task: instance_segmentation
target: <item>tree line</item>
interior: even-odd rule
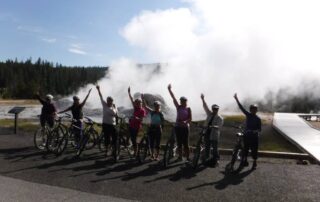
[[[90,83],[94,83],[105,76],[108,67],[100,67],[96,66],[90,67],[84,67],[76,66],[72,67],[64,66],[58,63],[54,64],[51,62],[39,58],[33,63],[31,58],[24,61],[12,60],[8,60],[4,62],[0,62],[0,98],[25,99],[30,99],[34,98],[34,95],[37,91],[41,94],[45,94],[49,93],[56,96],[63,96],[68,95],[76,91],[80,88]]]

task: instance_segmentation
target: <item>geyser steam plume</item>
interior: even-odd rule
[[[232,94],[237,91],[240,98],[251,97],[262,97],[267,90],[277,90],[284,85],[288,86],[298,78],[308,75],[319,76],[320,28],[318,21],[320,17],[320,7],[318,1],[314,0],[301,1],[293,0],[270,0],[266,1],[248,0],[239,1],[235,0],[185,0],[185,7],[163,10],[143,11],[133,18],[123,28],[120,33],[136,51],[142,51],[144,59],[126,58],[115,59],[110,66],[110,71],[107,76],[99,82],[105,95],[113,95],[118,105],[130,106],[127,96],[127,87],[131,85],[133,92],[143,92],[159,94],[172,106],[172,102],[166,88],[168,83],[172,83],[174,91],[178,97],[182,95],[189,97],[189,103],[195,114],[203,114],[199,93],[204,92],[208,103],[217,103],[223,107],[233,102]],[[151,68],[138,68],[136,64],[147,61],[165,63],[159,74],[151,75]],[[93,94],[89,101],[99,108],[97,95]]]

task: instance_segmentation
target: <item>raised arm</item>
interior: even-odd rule
[[[148,106],[147,106],[144,96],[144,94],[141,94],[142,104],[145,109],[150,112],[154,110]]]
[[[36,100],[37,98],[42,105],[45,103],[45,99],[44,101],[40,96],[38,92],[35,94]]]
[[[246,110],[245,109],[240,102],[238,98],[237,93],[236,94],[235,92],[234,97],[241,111],[246,115],[251,114]]]
[[[58,112],[58,114],[64,113],[68,111],[70,111],[72,106],[71,106],[66,109],[62,111]]]
[[[106,104],[106,103],[103,98],[102,94],[100,90],[100,86],[98,85],[97,84],[96,88],[98,92],[102,105],[105,104]]]
[[[176,99],[174,94],[173,93],[171,88],[172,88],[171,84],[168,85],[168,90],[173,100],[174,104],[176,107],[177,109],[179,106],[179,105]]]
[[[84,106],[91,92],[92,88],[91,88],[88,93],[87,95],[81,104],[83,106]]]
[[[131,89],[129,85],[128,90],[128,94],[133,107],[135,106],[134,103],[134,102],[133,98],[131,94]]]
[[[207,115],[211,114],[212,113],[208,107],[207,103],[206,103],[204,98],[204,94],[201,94],[202,104],[203,102],[203,107]]]

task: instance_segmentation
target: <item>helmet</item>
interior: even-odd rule
[[[251,104],[250,107],[250,109],[258,109],[258,105],[256,104]]]
[[[156,106],[161,106],[161,103],[159,101],[155,101],[154,104]]]
[[[219,109],[219,106],[216,104],[214,104],[210,107],[213,109]]]
[[[135,99],[135,102],[141,102],[143,101],[139,98]]]
[[[46,99],[51,100],[54,98],[51,94],[47,94],[46,97]]]
[[[73,100],[79,100],[81,99],[77,96],[73,96]]]
[[[113,99],[110,95],[109,97],[108,95],[107,100],[113,101]]]
[[[187,101],[188,99],[186,97],[182,96],[181,98],[180,96],[180,101]]]

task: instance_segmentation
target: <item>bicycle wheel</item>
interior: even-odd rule
[[[54,152],[57,156],[62,154],[65,150],[68,144],[68,136],[67,131],[64,131],[60,126],[56,132],[60,133],[57,135],[59,140],[58,143],[58,144],[55,149]]]
[[[137,157],[139,162],[142,163],[144,162],[148,154],[148,147],[149,149],[148,141],[146,137],[143,137],[138,145],[138,152]]]
[[[54,129],[48,132],[48,136],[46,144],[47,151],[54,153],[58,146],[61,138],[63,137],[63,134],[61,130],[58,129],[60,128],[54,128]]]
[[[196,146],[196,150],[195,148],[192,164],[192,166],[195,170],[198,166],[200,157],[204,155],[203,152],[204,154],[203,138],[203,136],[201,136],[198,141]]]
[[[98,141],[98,147],[101,152],[106,152],[105,137],[103,133],[101,133],[99,138]]]
[[[89,150],[93,148],[96,144],[99,136],[97,131],[93,130],[89,130],[85,136],[87,136],[87,141],[85,145],[85,149]]]
[[[168,141],[165,147],[164,153],[163,162],[164,167],[167,167],[169,165],[170,161],[174,155],[174,139],[171,137]]]
[[[233,152],[232,157],[230,164],[230,167],[231,171],[237,171],[241,168],[241,164],[243,155],[243,151],[242,147],[236,147]]]
[[[46,148],[47,136],[46,129],[44,128],[39,128],[39,130],[38,128],[34,134],[34,144],[36,148],[40,150],[44,150]]]
[[[73,149],[77,149],[78,142],[77,142],[75,138],[74,131],[72,129],[68,129],[68,135],[69,133],[68,137],[68,141],[71,146]]]

